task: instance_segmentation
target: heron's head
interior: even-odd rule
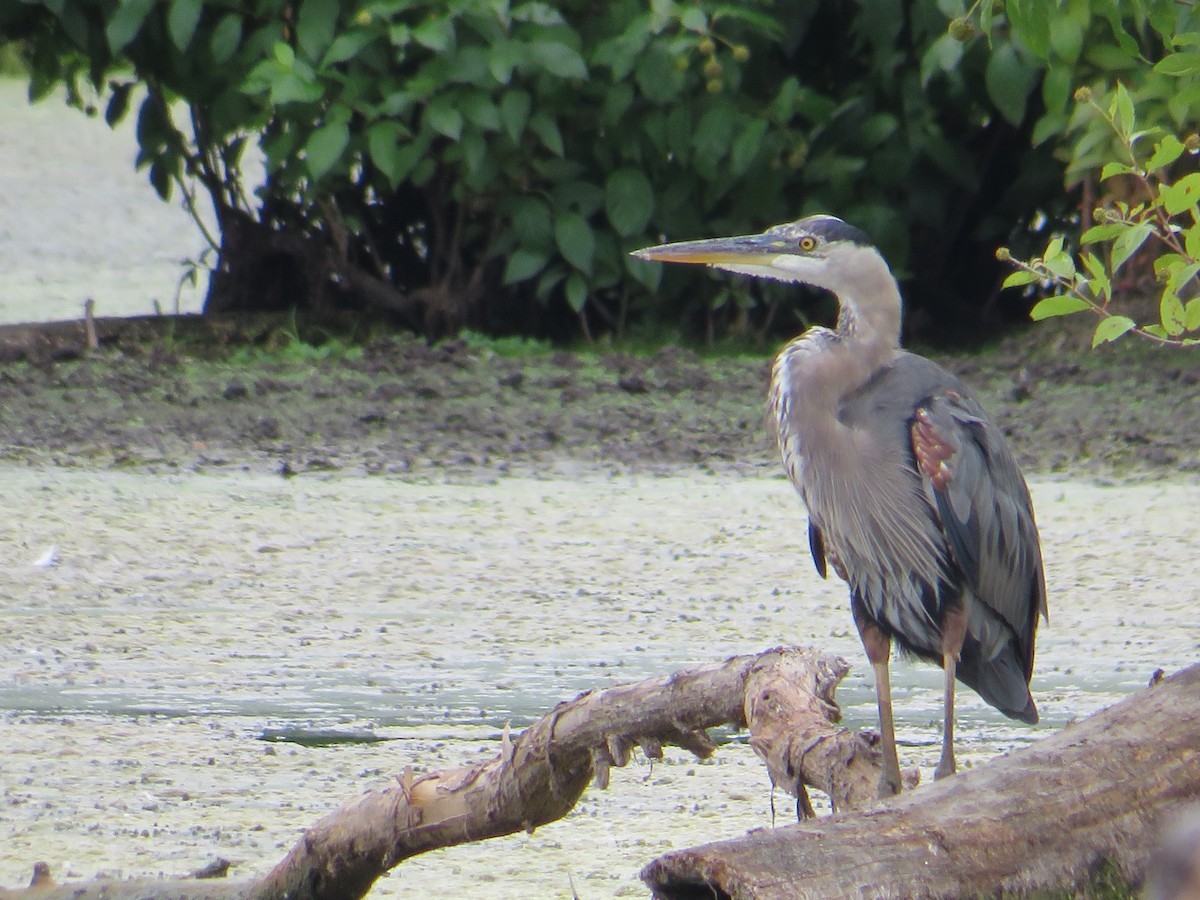
[[[815,215],[791,223],[775,226],[760,234],[668,244],[635,251],[633,255],[639,259],[667,262],[701,264],[746,275],[807,284],[828,289],[845,299],[860,294],[882,276],[891,281],[890,271],[877,250],[863,231],[833,216]]]

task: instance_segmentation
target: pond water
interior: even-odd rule
[[[66,105],[59,95],[30,106],[25,81],[0,77],[0,324],[80,318],[87,298],[96,300],[96,316],[152,315],[155,300],[164,312],[174,312],[183,259],[197,259],[206,245],[199,229],[178,202],[163,203],[150,186],[145,171],[136,171],[135,107],[115,131],[105,124],[102,114],[92,119]],[[183,311],[199,311],[207,283],[202,277],[198,287],[184,286],[178,306]]]
[[[419,771],[453,766],[496,751],[506,722],[518,730],[558,701],[580,692],[781,644],[810,644],[844,656],[855,666],[838,695],[850,727],[874,726],[873,689],[840,582],[819,580],[808,557],[802,511],[785,480],[683,471],[666,477],[509,478],[486,484],[421,484],[385,478],[304,476],[288,479],[256,472],[173,475],[17,468],[0,469],[4,507],[21,513],[0,520],[0,832],[6,834],[0,885],[24,885],[35,861],[47,860],[58,878],[190,871],[218,855],[240,862],[238,877],[261,872],[280,858],[306,824],[411,765]],[[965,689],[960,692],[959,752],[967,766],[1020,747],[1145,685],[1157,667],[1174,672],[1200,656],[1193,537],[1200,486],[1171,483],[1106,486],[1041,480],[1033,486],[1045,546],[1051,618],[1040,634],[1033,688],[1043,721],[1033,729],[1007,720]],[[706,764],[676,750],[652,767],[640,756],[563,820],[524,835],[436,852],[400,865],[372,896],[424,893],[516,898],[645,896],[636,871],[659,852],[771,825],[771,798],[764,772],[739,734],[722,734],[728,743]],[[931,778],[939,741],[940,672],[931,666],[899,662],[893,673],[902,761]],[[260,740],[265,728],[369,728],[392,741],[316,748]],[[777,796],[780,822],[788,821],[788,798]]]

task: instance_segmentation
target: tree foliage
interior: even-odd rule
[[[1083,38],[1040,37],[1042,0],[978,5],[972,14],[957,0],[757,0],[745,3],[620,0],[604,3],[485,0],[257,0],[239,7],[217,0],[29,0],[0,9],[0,29],[23,38],[31,56],[31,96],[42,97],[61,84],[76,106],[103,105],[110,123],[136,113],[140,164],[161,196],[211,197],[220,227],[221,252],[206,307],[383,306],[430,335],[463,327],[553,332],[566,315],[589,327],[621,331],[630,321],[742,322],[751,311],[765,328],[786,299],[769,285],[697,289],[704,274],[670,273],[630,258],[627,251],[650,242],[746,232],[815,211],[833,211],[871,232],[899,273],[910,278],[909,297],[939,321],[979,322],[983,304],[999,279],[992,247],[1065,218],[1062,147],[1076,126],[1059,111],[1062,80],[1073,86],[1098,52],[1093,31],[1127,21],[1116,0],[1061,2]],[[254,145],[262,155],[261,179],[247,151]]]
[[[1136,195],[1132,201],[1117,200],[1093,213],[1098,223],[1085,230],[1078,240],[1085,247],[1075,259],[1061,236],[1052,239],[1042,256],[1029,261],[1011,260],[1019,269],[1006,279],[1005,286],[1044,285],[1055,292],[1035,304],[1030,314],[1036,321],[1090,310],[1099,317],[1093,336],[1093,348],[1131,332],[1163,344],[1190,346],[1200,345],[1200,300],[1197,277],[1200,272],[1200,174],[1194,169],[1175,178],[1171,171],[1184,156],[1200,153],[1200,137],[1192,132],[1184,141],[1162,128],[1138,130],[1134,104],[1124,85],[1118,84],[1107,107],[1098,104],[1085,87],[1076,94],[1081,103],[1091,105],[1120,142],[1124,160],[1106,163],[1100,179],[1126,179],[1133,183]],[[1154,274],[1161,286],[1157,322],[1140,325],[1113,303],[1120,271],[1147,245],[1152,252]],[[1002,260],[1012,259],[1004,248],[998,254]]]
[[[1072,0],[1058,5],[1062,16],[1053,18],[1051,7],[1022,0],[1007,0],[999,17],[995,8],[980,9],[980,28],[991,37],[1000,32],[1016,35],[1045,68],[1043,94],[1046,110],[1034,128],[1034,140],[1057,141],[1069,181],[1089,180],[1103,185],[1096,209],[1085,209],[1077,256],[1066,236],[1052,238],[1041,255],[1029,260],[1013,259],[1006,247],[997,254],[1019,268],[1004,281],[1007,288],[1036,285],[1054,292],[1034,305],[1030,315],[1037,320],[1090,311],[1099,318],[1093,335],[1093,347],[1132,333],[1160,343],[1188,346],[1200,343],[1200,304],[1197,275],[1200,270],[1200,178],[1195,159],[1200,150],[1196,109],[1200,103],[1200,14],[1194,5],[1155,0],[1133,5],[1111,0]],[[1140,325],[1115,302],[1119,284],[1140,256],[1151,262],[1159,288],[1158,321]]]

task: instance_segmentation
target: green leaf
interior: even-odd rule
[[[169,201],[171,196],[172,176],[171,156],[165,155],[157,158],[150,166],[149,177],[152,185],[162,200]]]
[[[334,167],[341,157],[349,142],[349,129],[345,123],[332,122],[315,130],[309,138],[305,146],[306,162],[307,169],[314,180],[319,179]]]
[[[1200,74],[1200,53],[1191,52],[1170,53],[1154,65],[1154,71],[1171,76],[1179,76]]]
[[[554,224],[555,242],[562,256],[574,267],[585,274],[591,274],[594,258],[595,238],[591,227],[584,218],[575,212],[567,211],[557,217]]]
[[[745,125],[734,139],[730,150],[728,168],[729,175],[738,179],[748,171],[759,151],[768,130],[769,124],[765,118],[755,118]]]
[[[1121,267],[1144,243],[1153,231],[1153,225],[1147,222],[1142,222],[1123,231],[1112,244],[1111,270],[1114,276]]]
[[[497,44],[491,48],[488,58],[488,65],[489,71],[497,83],[506,85],[511,81],[513,70],[524,58],[525,46],[523,42],[508,40]]]
[[[1185,307],[1185,326],[1188,331],[1193,331],[1200,330],[1200,298],[1194,298],[1187,303]]]
[[[1054,113],[1060,113],[1065,110],[1071,97],[1071,91],[1073,72],[1071,68],[1060,63],[1051,65],[1045,72],[1042,87],[1043,100],[1048,111]]]
[[[500,101],[499,108],[500,118],[505,130],[514,143],[518,142],[528,120],[532,102],[529,93],[523,90],[509,90],[503,95]]]
[[[1068,119],[1063,113],[1051,112],[1040,117],[1034,128],[1030,138],[1031,146],[1038,147],[1052,138],[1056,138],[1068,129]]]
[[[339,9],[339,0],[302,0],[296,26],[296,41],[301,52],[310,62],[317,63],[331,45],[335,33]]]
[[[1170,215],[1174,216],[1194,207],[1200,200],[1200,173],[1192,172],[1177,181],[1171,185],[1162,187],[1161,192],[1163,206]]]
[[[698,33],[706,33],[708,30],[708,23],[706,14],[704,10],[698,7],[690,7],[684,11],[680,19],[680,24],[684,29]]]
[[[453,140],[458,140],[461,135],[463,126],[463,117],[461,112],[454,106],[451,98],[444,94],[439,96],[427,106],[424,112],[422,122],[434,131]]]
[[[1173,134],[1167,134],[1155,147],[1154,152],[1146,164],[1146,171],[1154,172],[1169,165],[1179,158],[1185,150],[1185,146]]]
[[[1164,328],[1170,336],[1175,337],[1187,330],[1187,317],[1183,304],[1175,294],[1169,291],[1164,291],[1160,301],[1160,320]]]
[[[1085,231],[1080,239],[1081,244],[1096,243],[1094,242],[1112,240],[1126,230],[1127,226],[1120,223],[1109,223],[1093,226]]]
[[[945,72],[953,72],[958,66],[963,56],[963,44],[948,33],[944,33],[934,41],[922,55],[919,68],[921,88],[927,88],[935,75]]]
[[[565,294],[568,304],[577,314],[581,313],[587,301],[588,295],[587,283],[579,273],[575,272],[568,277],[565,286]]]
[[[1133,166],[1118,162],[1108,162],[1103,166],[1100,177],[1102,181],[1111,177],[1133,173],[1136,171]]]
[[[1078,59],[1083,45],[1084,35],[1084,29],[1080,23],[1074,19],[1066,17],[1057,16],[1050,31],[1050,40],[1051,46],[1057,56],[1067,63],[1073,65]]]
[[[1051,4],[1043,0],[1006,0],[1005,11],[1018,37],[1035,56],[1044,60],[1049,58],[1051,34],[1051,18],[1050,14]]]
[[[1042,261],[1045,268],[1053,275],[1061,279],[1070,280],[1075,276],[1076,270],[1074,262],[1070,255],[1061,252],[1053,256],[1048,256]]]
[[[503,277],[503,285],[509,285],[529,279],[541,272],[547,261],[547,256],[543,253],[533,251],[523,248],[518,248],[510,254]]]
[[[605,213],[619,236],[626,237],[642,233],[649,223],[654,207],[654,195],[653,188],[648,178],[641,170],[627,167],[613,171],[605,181]]]
[[[888,142],[898,130],[900,124],[896,117],[888,113],[878,113],[867,118],[858,128],[858,145],[865,148],[876,148]]]
[[[1133,101],[1124,85],[1118,81],[1109,110],[1109,114],[1113,121],[1113,126],[1123,140],[1130,141],[1135,127],[1135,113]]]
[[[463,160],[466,164],[466,171],[471,180],[467,182],[469,187],[477,190],[480,183],[479,179],[483,177],[488,170],[484,167],[487,159],[487,145],[483,134],[475,130],[468,130],[459,141],[456,148],[461,151]]]
[[[105,121],[111,128],[119,123],[126,116],[128,109],[131,89],[135,86],[136,82],[113,83],[111,96],[105,111]]]
[[[443,54],[440,61],[444,63],[445,81],[473,85],[491,90],[494,86],[494,80],[489,70],[489,53],[481,46],[464,46],[451,53]]]
[[[229,13],[220,20],[214,28],[210,38],[210,48],[214,62],[219,65],[223,64],[231,59],[238,49],[241,39],[243,27],[242,16],[236,13]]]
[[[527,48],[528,58],[545,70],[558,77],[569,79],[586,79],[588,72],[584,60],[577,50],[563,43],[551,41],[531,43]]]
[[[379,36],[370,30],[356,30],[339,34],[326,51],[320,62],[322,68],[332,66],[352,58]]]
[[[1030,319],[1040,321],[1048,318],[1068,315],[1091,308],[1090,304],[1080,298],[1066,294],[1044,298],[1038,302],[1030,312]]]
[[[459,107],[466,121],[476,125],[481,131],[498,131],[501,126],[501,118],[498,108],[492,101],[489,93],[479,90],[471,90],[459,101]]]
[[[620,35],[606,40],[599,44],[590,56],[590,61],[593,66],[610,68],[612,83],[620,83],[626,80],[642,55],[652,37],[650,29],[643,22],[640,28],[636,20]]]
[[[565,279],[568,270],[560,265],[554,265],[547,269],[539,278],[535,293],[536,297],[543,303],[547,301],[555,287]]]
[[[989,97],[1006,120],[1015,125],[1020,125],[1024,117],[1028,97],[1038,77],[1036,70],[1023,63],[1012,44],[1004,44],[993,51],[988,60],[985,70],[985,83]]]
[[[372,161],[388,180],[394,189],[401,181],[400,160],[397,152],[400,142],[410,135],[409,129],[397,122],[384,120],[371,125],[366,134],[368,153]]]
[[[544,27],[563,24],[564,20],[562,14],[552,4],[538,0],[531,2],[525,2],[513,9],[511,14],[514,21],[525,22]]]
[[[203,6],[203,0],[172,0],[167,16],[168,31],[175,47],[182,52],[187,50],[193,37],[198,24]]]
[[[715,170],[717,165],[727,154],[732,143],[735,115],[733,110],[728,104],[722,103],[707,110],[701,117],[690,140],[696,165],[707,173]]]
[[[1002,288],[1006,288],[1022,286],[1041,280],[1042,276],[1035,272],[1022,269],[1012,273],[1007,277],[1002,284]]]
[[[521,246],[541,250],[548,254],[553,246],[552,212],[544,200],[535,196],[521,196],[516,199],[509,215],[513,233]]]
[[[1092,347],[1094,348],[1105,342],[1113,341],[1137,326],[1132,319],[1125,316],[1111,316],[1102,320],[1097,326],[1093,336]]]
[[[564,154],[563,138],[556,122],[546,112],[538,112],[531,117],[528,124],[529,129],[535,134],[550,152],[561,158]]]
[[[1200,262],[1186,264],[1181,264],[1170,267],[1167,282],[1167,290],[1177,294],[1183,292],[1185,288],[1200,272]]]
[[[637,259],[629,254],[625,259],[625,267],[632,277],[651,292],[657,291],[661,283],[664,267],[660,264]]]
[[[1184,231],[1185,250],[1188,256],[1193,259],[1200,259],[1200,221],[1196,221]]]
[[[107,41],[114,56],[119,54],[136,37],[156,0],[123,0],[106,24],[105,31]]]
[[[685,73],[679,71],[675,66],[673,58],[657,44],[652,44],[638,59],[634,73],[634,79],[641,93],[649,100],[658,104],[667,104],[678,98],[685,84]]]
[[[420,25],[412,29],[411,36],[420,45],[436,53],[445,53],[454,45],[456,38],[454,23],[447,13],[443,13],[443,17],[432,16]]]
[[[1111,283],[1103,263],[1097,255],[1090,253],[1082,253],[1081,258],[1088,273],[1087,284],[1093,296],[1099,296],[1106,301],[1111,295]]]

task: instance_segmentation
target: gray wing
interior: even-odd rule
[[[1038,615],[1046,615],[1046,593],[1039,539],[1027,486],[1001,432],[986,416],[979,404],[946,372],[949,382],[916,403],[910,428],[915,468],[972,595],[1007,625],[1015,638],[1027,681],[1033,664],[1033,644]],[[1006,641],[1006,636],[988,634],[992,630],[982,621],[978,638],[986,656]]]

